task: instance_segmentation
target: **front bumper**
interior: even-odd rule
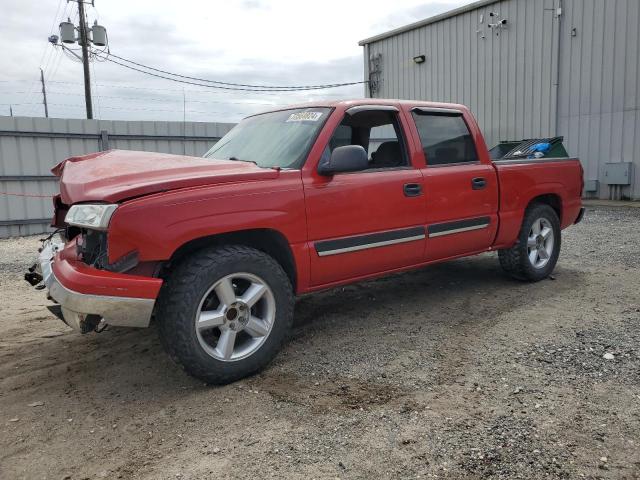
[[[155,299],[149,299],[126,297],[118,297],[84,294],[68,289],[52,274],[49,290],[49,294],[52,299],[60,304],[64,321],[75,330],[85,333],[92,320],[91,316],[98,317],[108,324],[115,326],[138,327],[148,327],[155,303]]]
[[[45,286],[49,292],[49,297],[60,305],[64,321],[75,330],[84,333],[93,330],[100,319],[110,326],[145,327],[149,325],[156,299],[162,283],[160,279],[116,273],[92,268],[77,259],[74,241],[65,247],[59,243],[48,241],[44,246],[38,258],[38,262]]]

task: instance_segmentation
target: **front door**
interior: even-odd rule
[[[316,286],[325,285],[420,263],[423,259],[425,235],[424,224],[425,218],[422,173],[412,166],[408,158],[405,136],[399,124],[397,108],[381,109],[370,111],[359,109],[354,113],[347,113],[326,147],[324,155],[330,155],[333,148],[349,144],[362,145],[369,154],[369,168],[364,171],[336,174],[327,178],[314,173],[304,180],[310,248],[311,285]]]

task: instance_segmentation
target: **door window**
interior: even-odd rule
[[[413,111],[412,113],[419,135],[428,166],[439,166],[443,165],[478,162],[478,158],[474,142],[467,125],[461,114],[430,113],[417,111]]]
[[[409,165],[405,144],[396,113],[388,111],[375,110],[361,112],[351,115],[347,114],[340,125],[335,130],[325,150],[321,161],[327,161],[331,153],[336,147],[348,145],[360,145],[367,151],[369,162],[369,170],[404,167]]]

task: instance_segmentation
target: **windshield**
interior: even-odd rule
[[[254,162],[261,167],[299,168],[316,138],[329,113],[330,108],[322,107],[309,107],[311,108],[293,109],[267,113],[246,118],[216,143],[203,157],[225,160],[224,159]]]

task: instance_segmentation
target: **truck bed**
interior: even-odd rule
[[[551,200],[555,205],[560,217],[561,227],[566,228],[574,223],[580,212],[583,181],[583,171],[578,158],[543,158],[537,159],[521,158],[517,159],[494,160],[493,164],[496,169],[499,181],[499,212],[500,226],[495,243],[497,248],[508,246],[517,236],[521,224],[524,211],[532,199],[543,196]]]

